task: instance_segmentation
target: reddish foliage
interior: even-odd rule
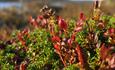
[[[57,36],[53,36],[52,38],[52,42],[60,42],[62,40]]]
[[[67,29],[67,23],[64,21],[65,20],[59,17],[58,20],[58,24],[60,29],[65,30]]]
[[[54,49],[55,47],[56,51],[60,51],[60,47],[59,44],[54,44]]]
[[[43,16],[39,16],[36,18],[42,20],[43,18]]]
[[[49,27],[50,34],[53,35],[54,35],[55,31],[54,33],[54,27],[55,26],[51,25]]]
[[[26,68],[25,64],[22,63],[20,66],[20,70],[27,70],[24,68]]]
[[[38,27],[38,25],[35,19],[32,18],[32,16],[30,16],[29,21],[34,27]]]
[[[69,46],[69,47],[73,47],[72,46],[73,41],[75,41],[75,34],[72,34],[70,38],[70,40],[69,38],[67,42]]]
[[[83,14],[81,11],[80,16],[80,20],[85,20],[84,12]]]
[[[43,19],[41,22],[41,24],[44,28],[47,23],[47,19]]]
[[[104,42],[101,46],[100,51],[100,55],[102,60],[105,60],[107,58],[108,54],[109,48],[106,47]]]
[[[108,33],[108,31],[107,31],[105,32],[104,33],[105,38],[106,37],[109,36]]]
[[[72,46],[73,41],[75,41],[75,34],[72,34],[70,40],[69,38],[67,42],[69,46],[69,47],[73,47]]]
[[[29,29],[25,28],[21,33],[23,36],[27,36],[28,39],[30,37],[29,33]]]
[[[73,43],[72,39],[68,39],[68,43],[69,47],[72,47],[72,41]]]
[[[74,42],[75,39],[75,36],[77,35],[73,34],[72,34],[71,38]]]
[[[40,21],[43,20],[43,16],[38,16],[36,20],[37,24],[38,23],[42,22]]]
[[[110,28],[109,27],[108,32],[111,37],[115,37],[115,28]]]
[[[115,69],[115,53],[111,55],[112,56],[107,59],[108,63],[108,64],[110,67],[110,69]]]
[[[76,27],[75,30],[75,32],[80,32],[82,29],[81,25],[80,27]]]
[[[75,29],[75,32],[78,32],[82,30],[83,28],[83,26],[85,18],[83,13],[80,14],[80,19],[77,21]]]
[[[20,32],[18,35],[18,39],[21,41],[23,41],[22,34]]]
[[[86,54],[84,54],[84,50],[77,44],[76,48],[75,49],[78,55],[78,59],[80,63],[81,66],[84,67],[87,65],[88,65],[87,60]]]
[[[19,40],[26,50],[27,50],[26,39],[25,41],[24,36],[28,36],[26,37],[29,38],[28,29],[24,29],[23,31],[18,34],[18,38]]]
[[[97,24],[98,28],[103,29],[105,26],[103,22],[104,21],[101,21]]]
[[[109,33],[112,34],[110,33],[115,33],[115,28],[109,28]]]

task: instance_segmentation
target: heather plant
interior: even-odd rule
[[[33,30],[26,28],[24,30],[15,32],[14,36],[11,40],[4,42],[0,42],[0,68],[4,70],[6,69],[17,70],[64,70],[91,70],[103,70],[107,69],[108,70],[115,69],[115,23],[115,17],[103,14],[101,14],[101,10],[100,10],[98,5],[98,1],[96,1],[93,14],[90,18],[87,18],[83,12],[81,12],[79,17],[78,18],[78,19],[73,18],[67,21],[60,16],[57,16],[55,12],[50,8],[46,5],[40,10],[42,14],[36,18],[33,18],[31,15],[29,18],[29,23],[33,26]]]

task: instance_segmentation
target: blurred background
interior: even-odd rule
[[[40,9],[46,4],[48,4],[48,6],[55,10],[57,15],[63,16],[63,18],[67,19],[73,17],[77,18],[77,15],[78,17],[80,12],[84,12],[87,16],[91,15],[91,11],[93,10],[93,1],[95,0],[0,0],[0,40],[6,40],[10,39],[11,32],[12,32],[18,29],[19,30],[20,30],[26,27],[29,27],[28,21],[28,17],[30,16],[37,17],[37,15],[40,15]],[[115,9],[114,10],[115,6],[115,0],[105,0],[102,2],[101,9],[102,11],[107,14],[114,15]]]

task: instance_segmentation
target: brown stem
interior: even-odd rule
[[[60,53],[59,56],[61,60],[65,67],[67,66]]]

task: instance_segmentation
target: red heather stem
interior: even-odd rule
[[[80,64],[84,66],[85,63],[84,62],[83,53],[81,47],[78,45],[77,44],[76,51],[78,55],[78,59],[80,63]]]
[[[48,21],[48,20],[44,18],[45,19],[42,19],[41,23],[42,27],[45,27],[47,25]]]
[[[70,48],[72,47],[72,44],[75,40],[75,33],[73,33],[70,38],[70,40],[69,38],[67,42]]]
[[[67,28],[67,23],[64,21],[65,20],[59,17],[58,20],[58,25],[61,30],[66,30]]]
[[[72,39],[68,39],[68,41],[67,42],[70,48],[72,47],[72,43],[73,43]]]
[[[67,66],[60,53],[59,56],[61,60],[65,67]]]
[[[110,36],[115,35],[115,28],[110,28],[108,29]]]
[[[66,64],[62,57],[60,52],[60,48],[58,44],[54,44],[54,49],[55,47],[56,51],[60,58],[65,67],[66,67]]]
[[[81,21],[85,20],[84,12],[83,14],[81,11],[80,16],[80,20],[83,20]]]
[[[100,51],[100,55],[102,60],[105,60],[108,54],[109,48],[106,47],[104,42],[101,46]]]
[[[84,50],[77,44],[77,45],[76,49],[75,49],[78,55],[78,59],[80,63],[80,65],[84,68],[88,68],[90,66],[88,66],[86,54],[84,54]]]
[[[60,48],[58,44],[54,44],[54,48],[57,49],[55,50],[59,52],[60,50]]]
[[[62,40],[57,36],[53,36],[52,38],[52,42],[60,42]]]
[[[31,17],[33,16],[30,16],[29,20],[29,24],[30,22],[36,29],[38,26],[38,25],[35,19],[33,18]]]
[[[72,40],[75,41],[75,38],[76,34],[72,34],[71,37]]]
[[[83,19],[84,15],[83,13],[80,13],[80,19]]]
[[[54,27],[51,23],[49,26],[50,35],[51,34],[53,36],[55,32],[54,31]]]
[[[20,66],[20,70],[26,70],[26,68],[25,64],[22,63]]]

